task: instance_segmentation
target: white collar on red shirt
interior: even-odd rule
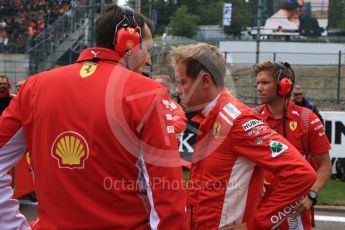
[[[213,108],[214,108],[218,101],[221,93],[219,93],[216,98],[211,101],[201,112],[201,113],[205,118],[209,113]]]

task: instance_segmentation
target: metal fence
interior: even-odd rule
[[[14,55],[16,56],[10,55],[6,55],[6,58],[2,55],[0,55],[0,74],[4,74],[5,75],[9,78],[10,82],[14,84],[15,83],[20,80],[25,79],[27,78],[28,74],[28,61],[24,55]],[[13,86],[12,90],[15,90]]]
[[[254,105],[258,103],[256,88],[256,82],[253,67],[257,60],[260,62],[267,60],[289,62],[294,70],[296,75],[296,83],[304,87],[307,97],[317,103],[328,104],[345,104],[345,53],[340,50],[336,51],[338,47],[334,47],[334,50],[329,49],[323,53],[316,53],[317,50],[311,53],[304,52],[298,46],[299,51],[293,50],[289,52],[269,51],[268,50],[257,53],[255,47],[255,43],[250,51],[250,44],[245,44],[246,48],[239,47],[238,41],[224,41],[228,43],[234,43],[230,49],[235,51],[227,51],[226,45],[218,44],[223,53],[227,63],[227,67],[226,84],[236,96],[249,105]],[[154,64],[151,68],[152,75],[167,74],[173,76],[174,74],[167,57],[169,52],[169,47],[175,44],[167,42],[164,46],[162,41],[157,41],[152,58]],[[191,43],[194,41],[178,39],[177,45]],[[304,42],[296,45],[311,45],[308,43]],[[237,46],[238,50],[233,47]],[[278,47],[277,43],[273,43]],[[246,51],[238,51],[240,50],[248,50]]]
[[[319,53],[312,53],[260,52],[259,55],[259,61],[269,60],[276,61],[289,61],[296,74],[296,83],[303,86],[309,98],[318,103],[322,103],[345,104],[345,53],[340,52],[331,54]],[[257,52],[222,52],[227,61],[227,67],[226,84],[233,92],[238,97],[246,103],[252,105],[258,102],[256,91],[256,85],[255,78],[252,67],[255,63]],[[25,59],[25,55],[18,55],[17,60],[13,60],[0,59],[0,72],[8,76],[12,82],[25,78],[29,75],[29,61]],[[149,69],[151,75],[169,74],[172,78],[174,74],[167,57],[170,47],[161,47],[156,44],[152,54],[153,65]],[[79,49],[69,49],[63,57],[64,63],[59,64],[67,64],[74,63],[77,58],[79,53]],[[328,62],[321,64],[317,62],[325,55]],[[316,60],[314,64],[309,60]]]

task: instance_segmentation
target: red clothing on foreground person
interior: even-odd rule
[[[165,105],[171,109],[172,113],[172,117],[169,116],[168,119],[172,119],[174,122],[174,126],[175,132],[177,136],[181,134],[186,128],[187,124],[187,119],[185,113],[183,109],[178,103],[178,102],[171,98],[169,101],[164,101]],[[158,82],[164,86],[167,90],[169,95],[170,95],[171,84],[171,80],[169,76],[167,75],[160,75],[159,77],[155,79]]]
[[[172,99],[169,101],[171,108],[173,117],[172,117],[176,134],[180,134],[186,129],[187,123],[187,119],[185,113],[183,109],[177,102]]]
[[[317,170],[317,166],[312,157],[322,154],[330,150],[330,145],[324,130],[323,125],[317,115],[311,111],[307,113],[308,117],[304,122],[303,114],[307,108],[300,107],[289,101],[288,102],[286,108],[286,124],[287,138],[291,144],[297,148],[302,155],[308,160],[315,170]],[[267,105],[262,105],[261,117],[267,122],[269,126],[274,128],[278,133],[283,133],[283,124],[282,119],[275,119],[268,109]],[[275,187],[276,182],[276,177],[269,172],[265,172],[265,179],[269,184],[266,185],[266,192],[264,198],[265,201]],[[301,220],[303,224],[303,230],[312,230],[312,214],[311,210],[305,210],[301,216]],[[279,228],[281,230],[289,230],[289,222],[292,230],[298,224],[295,220],[291,219],[288,221],[284,221]],[[308,122],[308,127],[304,127],[306,126],[305,122]]]
[[[294,147],[281,136],[272,130],[261,120],[260,116],[231,95],[225,88],[218,97],[213,101],[198,115],[200,123],[199,130],[201,134],[197,139],[188,189],[188,206],[191,217],[191,222],[192,229],[218,229],[226,225],[246,223],[247,229],[271,229],[277,227],[288,215],[292,215],[298,204],[315,180],[316,176],[315,172]],[[262,168],[270,171],[276,175],[279,181],[274,191],[266,202],[259,209],[258,206],[261,198],[263,182],[263,172]]]
[[[182,185],[176,186],[176,182],[184,183],[180,165],[175,134],[172,130],[173,123],[165,118],[171,112],[165,108],[162,101],[170,99],[164,89],[157,83],[125,68],[116,52],[102,48],[89,48],[82,52],[77,63],[37,74],[29,78],[22,88],[20,94],[16,97],[0,119],[0,229],[29,229],[26,218],[18,212],[18,201],[11,200],[12,190],[9,186],[10,178],[7,173],[21,158],[27,147],[30,153],[38,202],[38,220],[32,225],[34,229],[186,229],[186,214],[185,209],[186,195]],[[96,54],[99,59],[95,62],[89,62]]]

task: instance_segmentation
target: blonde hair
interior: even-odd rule
[[[200,71],[204,71],[210,74],[216,86],[224,86],[224,78],[226,70],[225,60],[223,56],[217,47],[209,44],[203,43],[173,47],[170,56],[171,65],[175,65],[179,63],[185,64],[186,68],[186,73],[188,77],[195,79],[199,75]]]

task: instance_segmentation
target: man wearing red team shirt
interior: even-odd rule
[[[150,21],[139,14],[134,14],[130,8],[111,5],[103,11],[96,23],[96,47],[85,49],[80,55],[76,63],[40,73],[28,79],[3,115],[0,120],[0,229],[71,229],[187,229],[186,208],[186,196],[183,185],[183,177],[172,120],[166,119],[172,112],[162,102],[170,98],[161,84],[140,74],[144,67],[151,64],[149,53],[152,47],[152,36],[150,28]],[[38,202],[38,218],[29,226],[24,216],[19,213],[17,200],[11,200],[13,192],[9,186],[11,180],[7,173],[21,158],[27,147],[29,150]]]
[[[258,94],[263,105],[258,107],[262,117],[268,124],[272,128],[289,140],[310,163],[314,168],[317,174],[317,178],[302,202],[299,207],[299,212],[303,215],[295,217],[289,217],[278,229],[301,229],[308,230],[312,229],[312,221],[313,215],[310,210],[317,200],[317,195],[326,183],[331,175],[331,164],[329,154],[330,145],[324,130],[323,125],[317,115],[307,108],[298,106],[292,103],[289,98],[294,83],[295,77],[294,72],[288,63],[274,63],[267,61],[254,66],[256,77]],[[273,176],[269,171],[264,178],[271,184],[267,186],[267,191],[264,198],[263,205],[266,201],[266,197],[275,189],[278,175]]]
[[[10,92],[11,86],[11,85],[7,76],[5,75],[0,75],[0,116],[2,113],[8,106],[15,95]]]
[[[177,90],[181,97],[181,101],[187,111],[193,111],[197,114],[191,120],[200,124],[198,128],[188,189],[188,208],[191,229],[247,229],[254,230],[276,228],[286,216],[295,214],[297,206],[304,195],[315,181],[315,172],[294,147],[280,135],[273,131],[261,120],[260,116],[231,95],[224,85],[224,79],[226,71],[225,61],[218,48],[208,44],[200,43],[174,48],[171,53],[171,60],[174,67]],[[270,171],[279,177],[276,189],[271,195],[265,204],[259,207],[263,182],[263,168]]]

